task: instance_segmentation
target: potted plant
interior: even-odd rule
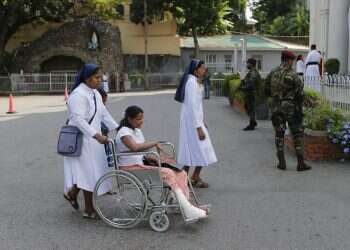
[[[343,123],[344,123],[346,119],[342,111],[338,109],[334,109],[330,104],[322,98],[320,94],[310,89],[306,89],[304,92],[304,101],[303,105],[304,109],[304,150],[305,158],[309,160],[326,160],[339,158],[343,158],[344,155],[339,144],[345,143],[339,138],[342,136],[347,138]],[[286,135],[286,144],[288,148],[294,150],[292,143],[291,135]],[[348,146],[344,146],[343,150],[347,151]],[[334,139],[338,137],[338,141]]]

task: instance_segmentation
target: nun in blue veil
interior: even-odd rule
[[[75,83],[72,89],[67,102],[68,108],[68,124],[78,127],[83,135],[83,141],[80,157],[64,157],[64,197],[74,209],[78,210],[79,206],[77,199],[78,192],[82,188],[84,195],[85,205],[83,215],[84,218],[92,219],[97,218],[96,212],[93,207],[92,200],[92,193],[96,184],[100,177],[109,171],[105,151],[103,144],[108,143],[108,138],[101,133],[101,125],[102,121],[110,131],[117,128],[118,124],[114,120],[102,102],[102,98],[97,89],[101,84],[102,75],[99,67],[93,64],[86,64],[77,75]],[[101,186],[98,194],[102,194],[110,190],[109,184],[107,183]]]
[[[201,188],[208,188],[209,184],[201,179],[200,174],[203,167],[207,167],[217,161],[216,155],[210,139],[209,134],[204,122],[203,105],[203,87],[201,81],[205,74],[206,70],[204,62],[199,60],[194,59],[190,63],[183,75],[175,95],[175,100],[182,104],[181,110],[180,121],[179,146],[177,159],[179,164],[184,166],[184,170],[188,172],[190,167],[195,167],[191,180],[193,186]]]

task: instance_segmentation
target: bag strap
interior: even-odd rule
[[[88,124],[90,125],[92,122],[96,114],[97,110],[97,105],[95,93],[93,93],[93,97],[94,101],[95,111],[93,115],[89,121]],[[67,126],[69,122],[69,119],[67,119],[66,124]]]
[[[93,93],[94,104],[95,106],[95,111],[93,115],[89,121],[88,124],[89,122],[89,126],[91,124],[96,114],[97,110],[97,106],[95,93]]]

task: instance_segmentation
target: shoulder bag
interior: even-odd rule
[[[83,134],[79,129],[78,127],[70,125],[68,125],[69,121],[68,119],[65,126],[61,127],[61,128],[58,139],[57,148],[57,153],[64,156],[71,157],[79,157],[81,154],[83,138]],[[97,107],[95,93],[94,96],[95,111],[88,123],[91,124],[94,118],[97,111]]]

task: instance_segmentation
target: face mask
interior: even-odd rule
[[[247,69],[251,69],[252,67],[249,65],[247,65]]]

